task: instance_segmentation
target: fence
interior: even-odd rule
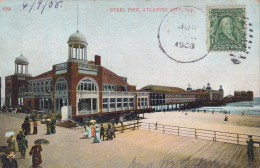
[[[118,133],[116,134],[123,133],[139,129],[141,126],[141,122],[137,121],[138,122],[131,123],[124,125],[124,124],[120,126],[116,126],[115,129],[116,131],[114,132]]]
[[[231,143],[243,145],[247,145],[246,140],[247,142],[249,134],[242,134],[227,132],[217,131],[202,129],[184,127],[168,125],[149,123],[142,122],[141,128],[144,129],[148,129],[150,132],[151,130],[166,133],[175,134],[179,136],[185,136],[192,137],[200,139],[212,140],[214,141]],[[254,135],[252,135],[253,140],[259,144],[260,146],[260,136]]]

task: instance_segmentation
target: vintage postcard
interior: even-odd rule
[[[260,167],[260,55],[259,42],[260,0],[254,0],[97,0],[0,0],[0,82],[1,86],[0,93],[1,106],[0,111],[0,167],[7,168],[132,168],[254,168]]]

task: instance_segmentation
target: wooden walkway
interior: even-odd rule
[[[142,144],[142,150],[145,151],[143,148],[146,148],[151,153],[144,157],[141,150],[136,152],[136,154],[141,156],[144,158],[138,160],[138,155],[136,161],[136,162],[147,163],[143,165],[149,164],[148,159],[153,165],[153,167],[166,167],[161,165],[168,163],[168,167],[195,168],[252,168],[256,168],[260,167],[260,149],[258,148],[255,149],[255,161],[253,162],[247,160],[247,153],[246,155],[247,148],[246,146],[227,143],[204,140],[174,135],[166,134],[144,130],[139,130],[131,133],[131,137],[123,134],[120,136],[127,136],[127,140],[132,142],[134,146],[138,144]]]
[[[181,136],[146,130],[141,129],[133,131],[128,131],[124,133],[117,134],[115,139],[111,141],[103,141],[100,143],[93,143],[93,139],[82,139],[83,134],[81,129],[69,129],[56,126],[57,134],[45,135],[46,129],[45,125],[40,124],[38,128],[38,135],[28,135],[27,138],[29,147],[26,153],[26,159],[17,159],[21,156],[19,152],[15,153],[19,167],[30,168],[32,161],[28,153],[35,140],[43,138],[51,142],[47,145],[43,145],[42,157],[43,161],[42,168],[79,168],[83,167],[100,168],[260,168],[260,147],[256,148],[255,153],[255,162],[251,162],[247,161],[246,146],[220,142],[216,142],[207,140],[197,139],[190,137]],[[0,146],[6,146],[6,140],[4,134],[7,130],[11,129],[15,131],[19,130],[23,119],[0,114]]]

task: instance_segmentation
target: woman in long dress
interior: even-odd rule
[[[91,131],[91,129],[89,125],[86,127],[87,137],[89,140],[92,136]]]
[[[15,138],[13,135],[9,137],[7,141],[8,145],[8,152],[10,153],[12,150],[15,154],[16,150],[15,145]]]
[[[37,128],[38,124],[37,121],[34,121],[33,124],[33,134],[37,134]]]
[[[84,139],[87,138],[87,134],[88,136],[87,132],[87,128],[86,123],[83,128],[83,132],[84,136],[83,137]]]
[[[42,162],[41,153],[42,149],[41,145],[37,144],[35,144],[31,149],[31,151],[29,153],[30,157],[32,154],[32,160],[33,168],[35,168],[39,167],[39,166]]]
[[[99,126],[96,126],[95,133],[94,141],[92,142],[96,143],[100,143],[101,142],[100,135],[100,131],[98,127]]]
[[[92,137],[96,136],[95,135],[95,131],[96,127],[93,123],[92,130],[91,134],[92,132]]]

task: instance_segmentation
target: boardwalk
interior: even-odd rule
[[[255,150],[256,162],[248,162],[246,154],[246,146],[226,143],[216,142],[162,133],[140,129],[135,131],[131,131],[126,133],[120,134],[112,141],[105,141],[99,144],[92,144],[93,139],[82,139],[83,135],[80,128],[73,130],[57,127],[57,133],[53,135],[44,135],[46,130],[44,125],[39,125],[39,135],[31,135],[27,137],[29,144],[29,150],[35,139],[42,138],[46,139],[51,143],[47,145],[43,145],[42,157],[43,161],[42,167],[45,168],[80,168],[84,167],[89,168],[140,168],[144,167],[163,168],[174,168],[178,167],[187,168],[193,167],[194,168],[241,168],[260,167],[260,147]],[[18,121],[20,119],[0,114],[0,129],[4,129],[2,123],[4,123],[6,127],[9,127],[10,122],[3,122],[2,118],[6,121],[9,119]],[[25,160],[18,159],[19,167],[29,168],[31,165],[31,159],[28,155],[28,151]],[[5,145],[5,139],[1,133],[1,146]],[[17,158],[21,155],[17,152],[16,156]]]

